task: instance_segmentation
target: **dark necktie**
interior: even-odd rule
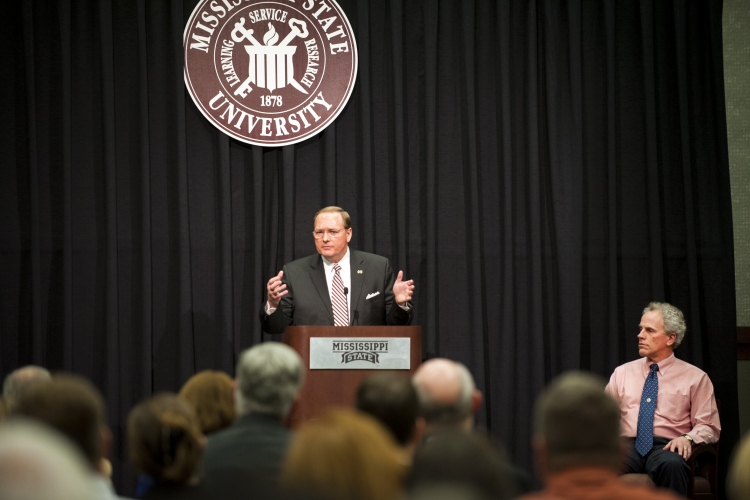
[[[343,281],[340,275],[341,266],[337,263],[333,265],[335,273],[332,282],[332,295],[331,299],[332,303],[332,308],[334,320],[334,326],[348,326],[349,322],[348,313],[348,306]]]
[[[644,386],[641,399],[637,427],[637,435],[635,443],[635,449],[641,456],[645,456],[651,449],[653,445],[653,428],[654,414],[657,402],[658,388],[658,381],[657,372],[659,368],[657,364],[653,363],[650,368],[651,371],[646,380]]]

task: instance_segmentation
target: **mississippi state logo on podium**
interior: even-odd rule
[[[214,126],[235,139],[259,146],[284,146],[304,140],[316,134],[332,123],[343,109],[351,95],[356,77],[358,60],[356,43],[348,19],[335,0],[290,0],[268,1],[240,0],[201,0],[192,13],[184,31],[184,78],[187,89],[199,110]]]

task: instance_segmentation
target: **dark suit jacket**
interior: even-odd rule
[[[246,498],[250,491],[258,494],[257,498],[265,498],[260,492],[270,495],[278,488],[278,479],[292,434],[290,430],[284,428],[277,417],[251,413],[239,417],[230,427],[209,436],[204,458],[204,469],[202,485],[206,490],[214,494],[214,498],[230,499],[237,498]]]
[[[322,259],[319,253],[285,264],[282,282],[286,284],[288,292],[282,299],[279,307],[270,315],[265,313],[265,301],[260,312],[260,317],[263,330],[270,333],[283,333],[288,325],[333,325],[332,307]],[[380,256],[350,249],[351,281],[351,298],[350,325],[407,325],[411,322],[413,309],[405,311],[395,303],[393,292],[395,277],[388,259]],[[368,299],[370,294],[377,294]]]

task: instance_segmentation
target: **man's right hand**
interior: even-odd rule
[[[282,297],[288,293],[286,289],[287,285],[282,283],[283,271],[280,271],[277,275],[270,279],[267,284],[267,303],[270,308],[278,308]]]

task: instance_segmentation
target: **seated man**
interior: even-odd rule
[[[471,431],[474,427],[474,417],[483,402],[483,395],[475,386],[474,380],[470,372],[463,364],[444,358],[434,358],[422,364],[413,375],[412,382],[418,395],[422,415],[426,422],[426,435],[443,430],[456,430]]]
[[[112,445],[112,434],[106,419],[106,406],[102,395],[91,382],[81,377],[72,375],[57,375],[49,381],[36,384],[23,394],[16,406],[14,414],[38,421],[58,431],[71,440],[88,461],[90,488],[95,498],[111,500],[118,498],[112,488],[106,468],[111,467],[108,458]]]
[[[684,339],[686,325],[682,312],[671,304],[652,302],[644,309],[640,324],[639,343],[639,359],[617,367],[612,375],[606,390],[619,404],[621,412],[621,435],[632,441],[624,467],[623,473],[647,473],[657,486],[669,488],[683,496],[687,494],[690,471],[686,461],[690,457],[693,444],[714,443],[719,439],[720,423],[712,383],[703,371],[675,357],[673,351]]]
[[[537,399],[535,407],[533,446],[538,471],[545,484],[545,490],[524,496],[521,500],[543,500],[547,499],[564,500],[600,499],[615,500],[623,499],[664,500],[677,499],[671,492],[638,485],[627,484],[618,478],[621,460],[619,433],[620,411],[616,402],[603,392],[604,380],[596,376],[581,372],[569,372],[556,378]]]
[[[224,499],[247,498],[248,489],[255,491],[253,498],[267,498],[276,493],[280,471],[293,433],[284,424],[298,398],[304,376],[304,367],[301,357],[287,345],[275,342],[265,342],[246,350],[241,354],[236,369],[235,403],[237,418],[232,425],[209,436],[204,458],[204,485],[215,497]]]
[[[465,365],[445,358],[434,358],[422,364],[416,371],[411,380],[418,395],[421,414],[425,421],[424,439],[429,440],[436,434],[444,432],[459,432],[472,433],[475,427],[475,416],[483,403],[483,395],[476,387],[474,379]],[[515,484],[513,491],[518,494],[531,490],[531,477],[527,472],[510,464],[510,474]]]

